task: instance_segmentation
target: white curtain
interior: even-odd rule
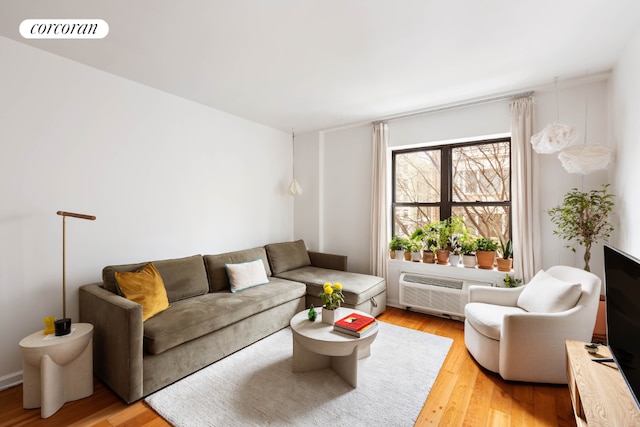
[[[372,274],[386,278],[386,270],[388,254],[388,250],[387,211],[388,207],[387,200],[387,158],[388,136],[388,124],[380,122],[373,125],[372,135],[373,151],[372,194],[371,209],[371,231],[370,262]]]
[[[536,161],[530,141],[533,134],[534,118],[534,105],[532,95],[514,98],[510,104],[512,145],[511,152],[512,200],[512,232],[514,252],[513,264],[516,278],[522,278],[524,283],[528,282],[541,267],[539,209],[538,193],[536,181],[537,175],[537,168]]]

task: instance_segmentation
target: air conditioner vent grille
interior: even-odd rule
[[[434,286],[445,288],[458,290],[462,290],[463,286],[463,281],[451,280],[432,277],[422,275],[418,275],[404,274],[404,281],[408,282]]]

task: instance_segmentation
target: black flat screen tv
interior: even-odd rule
[[[607,341],[614,360],[627,384],[636,404],[640,410],[640,392],[640,261],[618,249],[605,244],[604,249]]]

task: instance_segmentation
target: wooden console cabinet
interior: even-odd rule
[[[585,343],[571,340],[566,340],[567,360],[567,371],[568,385],[577,426],[640,426],[640,413],[624,380],[614,363],[594,363],[591,358],[610,358],[611,354],[606,346],[600,346],[597,354],[593,355],[588,353],[584,347]]]

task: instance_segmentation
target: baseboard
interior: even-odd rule
[[[0,377],[0,391],[21,384],[23,379],[22,376],[22,370],[17,372]]]

